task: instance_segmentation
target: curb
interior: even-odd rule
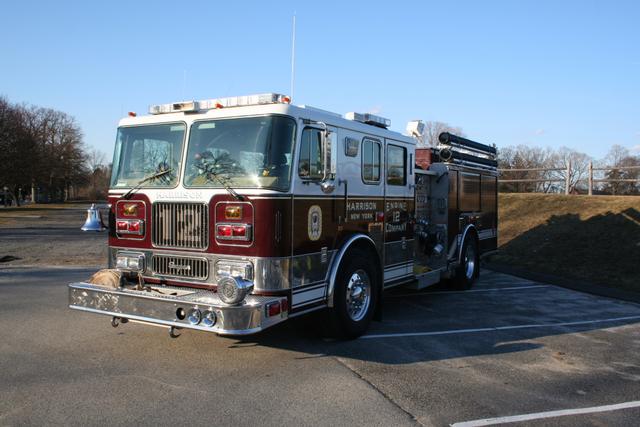
[[[487,262],[481,267],[494,271],[520,277],[526,279],[550,284],[582,292],[635,303],[640,303],[640,293],[613,288],[607,286],[586,282],[582,280],[570,279],[544,273],[534,272],[503,264],[493,263]]]

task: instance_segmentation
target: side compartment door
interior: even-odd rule
[[[367,235],[373,240],[380,259],[383,260],[384,236],[384,193],[383,174],[384,142],[382,138],[357,132],[344,130],[345,155],[344,160],[338,163],[344,168],[341,176],[348,187],[348,193],[346,209],[346,222],[344,226],[345,237],[357,233],[361,233]],[[346,190],[346,186],[340,190]]]
[[[413,189],[413,169],[410,160],[413,151],[405,144],[387,139],[385,143],[386,158],[384,178],[385,182],[385,216],[384,233],[385,237],[384,254],[384,278],[386,283],[398,280],[413,274],[413,227],[411,219],[414,210]]]

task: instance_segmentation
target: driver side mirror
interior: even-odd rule
[[[323,170],[323,176],[321,184],[322,191],[326,193],[331,193],[335,188],[335,184],[331,181],[335,180],[337,172],[337,133],[325,128],[322,132],[322,148]]]

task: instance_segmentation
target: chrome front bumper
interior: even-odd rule
[[[190,288],[164,287],[151,287],[151,291],[144,291],[126,288],[112,288],[82,282],[69,284],[69,307],[73,309],[169,327],[192,329],[216,333],[222,335],[246,335],[256,333],[287,319],[288,315],[286,311],[274,316],[268,317],[266,310],[267,305],[284,299],[284,297],[266,297],[249,295],[241,305],[231,306],[223,303],[215,292]],[[180,308],[186,313],[195,308],[201,311],[211,310],[216,314],[217,322],[210,327],[201,324],[191,324],[185,316],[179,316]]]

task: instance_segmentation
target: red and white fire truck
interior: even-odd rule
[[[290,318],[319,310],[326,310],[325,322],[334,334],[348,338],[363,335],[373,318],[380,315],[384,290],[400,285],[423,288],[447,278],[452,287],[469,288],[478,276],[480,256],[497,248],[497,180],[495,148],[443,132],[437,147],[420,148],[424,125],[418,120],[407,125],[408,136],[388,130],[390,120],[371,114],[348,113],[344,116],[312,107],[291,105],[289,97],[277,94],[256,95],[152,105],[148,115],[122,118],[117,133],[109,198],[109,266],[86,282],[69,284],[70,308],[111,316],[113,326],[130,321],[166,326],[174,337],[182,327],[232,336],[256,333]]]

